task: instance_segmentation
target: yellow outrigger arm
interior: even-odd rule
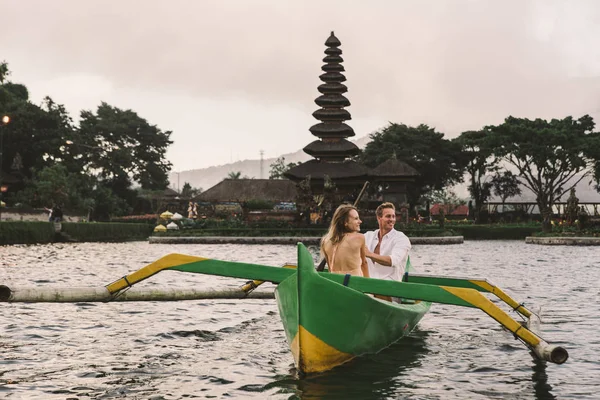
[[[455,287],[469,288],[474,289],[480,292],[484,292],[493,294],[509,306],[515,311],[526,318],[530,318],[535,315],[535,314],[526,308],[523,303],[519,303],[508,295],[503,290],[486,279],[476,278],[465,278],[438,276],[432,276],[404,273],[403,282],[417,283]]]
[[[296,264],[288,263],[284,264],[281,268],[247,263],[225,261],[173,253],[163,257],[156,261],[148,265],[105,286],[105,287],[111,295],[116,295],[121,291],[130,287],[164,270],[174,270],[188,272],[192,272],[246,279],[254,276],[263,278],[261,280],[256,279],[243,286],[240,290],[247,293],[250,291],[246,288],[252,286],[252,283],[261,284],[265,281],[278,283],[285,279],[294,273],[293,269],[297,268]]]
[[[405,275],[403,282],[390,281],[360,277],[354,277],[344,284],[344,275],[319,272],[322,277],[361,292],[396,297],[409,300],[434,302],[468,307],[479,308],[510,331],[521,340],[541,359],[560,364],[567,360],[568,352],[560,346],[551,345],[544,340],[527,325],[516,321],[480,292],[490,292],[497,296],[530,322],[536,315],[517,302],[496,286],[482,279],[468,279],[415,275]],[[278,284],[294,274],[295,265],[286,265],[282,268],[255,264],[217,260],[179,254],[170,254],[106,286],[109,293],[113,295],[163,270],[173,270],[239,278],[270,282]]]

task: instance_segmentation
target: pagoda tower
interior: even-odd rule
[[[324,83],[318,86],[318,90],[321,95],[314,100],[320,108],[312,114],[319,122],[308,129],[317,138],[302,150],[314,158],[290,169],[284,175],[292,181],[299,182],[309,177],[312,191],[316,194],[322,193],[326,180],[331,180],[342,197],[357,192],[368,178],[370,170],[348,158],[360,153],[360,149],[346,138],[356,136],[353,130],[345,121],[351,120],[351,114],[344,108],[350,106],[350,102],[344,95],[348,90],[345,84],[346,79],[344,73],[341,43],[332,31],[330,36],[325,42],[326,49],[320,79]]]

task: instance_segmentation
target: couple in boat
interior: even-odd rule
[[[401,232],[394,229],[396,218],[395,206],[391,203],[387,202],[380,205],[376,211],[379,229],[362,234],[360,232],[361,221],[357,210],[353,205],[342,205],[335,210],[328,232],[321,240],[321,252],[327,263],[330,272],[344,274],[400,281],[408,258],[408,253],[411,247],[410,240]]]

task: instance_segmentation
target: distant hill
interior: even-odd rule
[[[254,159],[252,160],[245,160],[227,164],[200,169],[189,170],[178,172],[173,172],[169,175],[170,187],[175,190],[181,189],[187,181],[192,187],[206,190],[220,182],[231,172],[236,172],[240,171],[242,176],[246,176],[250,178],[261,178],[261,163],[260,159]],[[312,158],[301,149],[296,152],[282,155],[285,159],[285,163],[296,162],[305,162]],[[276,161],[278,157],[263,159],[263,170],[262,177],[266,179],[269,177],[270,165]],[[367,136],[352,141],[362,150],[371,139]]]

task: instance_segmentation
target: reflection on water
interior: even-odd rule
[[[531,360],[533,364],[532,368],[534,372],[532,376],[532,380],[534,384],[535,394],[535,398],[541,400],[549,400],[557,398],[551,392],[553,387],[548,383],[547,366],[545,362],[540,361],[536,359]]]
[[[364,356],[358,362],[354,361],[341,366],[334,370],[312,376],[305,377],[294,381],[297,393],[289,398],[316,399],[382,399],[393,398],[398,395],[410,393],[412,388],[411,379],[406,379],[413,369],[418,368],[420,358],[427,356],[426,339],[426,334],[417,330],[412,335],[393,345],[380,354]]]
[[[44,304],[0,304],[0,399],[115,399],[248,398],[299,399],[559,399],[566,398],[593,399],[600,390],[600,352],[598,302],[600,271],[600,248],[548,247],[501,242],[472,242],[451,246],[414,246],[411,258],[420,273],[487,278],[530,307],[543,306],[543,334],[547,339],[570,350],[570,358],[565,365],[547,365],[531,358],[523,345],[479,310],[435,304],[412,334],[377,355],[363,356],[327,373],[297,377],[274,300],[222,300],[175,302]],[[120,244],[99,244],[95,243],[0,247],[0,284],[19,286],[102,286],[171,252],[278,266],[297,257],[295,246],[209,245],[151,245],[139,242]],[[239,287],[243,280],[166,271],[140,284],[146,287],[189,287],[217,289]],[[274,290],[269,283],[258,290]],[[310,248],[316,259],[317,248]]]

